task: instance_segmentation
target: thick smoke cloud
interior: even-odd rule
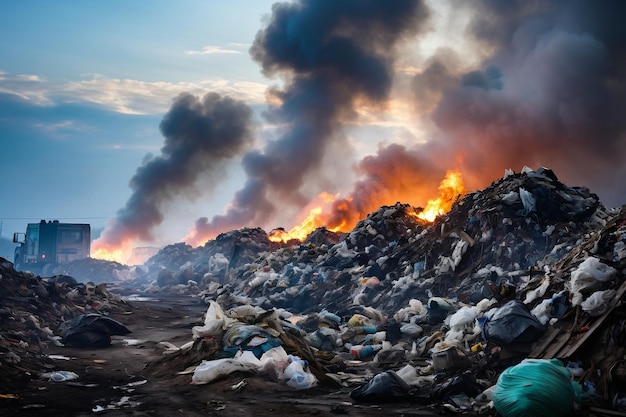
[[[421,205],[448,168],[460,168],[470,189],[482,188],[509,168],[536,167],[544,165],[554,169],[568,184],[585,185],[598,192],[603,191],[607,205],[623,205],[626,183],[614,180],[626,177],[623,162],[626,152],[626,120],[621,114],[625,104],[626,30],[620,19],[626,4],[618,2],[593,3],[585,1],[542,2],[486,0],[469,4],[475,17],[469,28],[477,47],[494,50],[475,70],[461,73],[461,58],[453,51],[442,49],[426,61],[421,72],[413,78],[412,85],[415,101],[416,117],[432,117],[434,128],[429,142],[408,148],[392,144],[365,158],[357,167],[360,178],[347,197],[335,201],[323,220],[328,227],[351,226],[381,205],[398,201]]]
[[[149,242],[153,240],[152,230],[163,221],[162,205],[175,197],[184,193],[192,195],[200,185],[204,191],[211,186],[211,182],[198,184],[199,180],[210,179],[212,175],[221,178],[221,172],[226,162],[241,155],[252,144],[252,112],[246,104],[214,93],[210,93],[201,98],[185,93],[178,96],[170,109],[164,116],[160,124],[160,129],[165,139],[160,155],[155,157],[147,156],[143,165],[139,168],[129,183],[133,192],[125,207],[119,210],[115,219],[105,230],[99,240],[95,242],[95,250],[112,247],[117,248],[135,240]]]
[[[462,155],[464,173],[474,188],[483,187],[489,178],[498,177],[507,167],[520,169],[522,165],[551,167],[567,184],[586,186],[599,194],[607,205],[622,204],[626,188],[624,164],[626,153],[626,119],[622,115],[626,99],[626,27],[623,23],[626,3],[619,1],[585,1],[517,2],[488,0],[482,2],[471,28],[477,43],[495,48],[495,52],[476,70],[458,77],[455,87],[444,90],[432,117],[440,131],[437,148],[447,150],[437,155]]]
[[[248,179],[244,187],[236,193],[226,214],[209,219],[201,218],[196,223],[195,229],[187,240],[193,243],[200,243],[220,232],[248,225],[255,226],[268,224],[276,215],[279,207],[291,203],[303,206],[317,193],[302,189],[307,178],[320,174],[322,160],[328,157],[327,152],[332,141],[343,140],[340,132],[341,124],[355,118],[355,107],[358,100],[373,104],[381,104],[388,98],[393,79],[394,50],[400,41],[421,32],[428,17],[428,10],[421,2],[409,0],[379,1],[371,0],[302,0],[292,3],[278,3],[273,6],[271,20],[265,29],[259,31],[250,52],[253,58],[261,64],[264,74],[283,77],[285,88],[273,92],[275,100],[281,103],[269,111],[268,119],[285,127],[284,134],[261,150],[250,151],[242,160]]]
[[[323,219],[324,224],[330,229],[351,227],[381,206],[400,202],[418,205],[426,202],[419,199],[427,195],[431,195],[432,191],[445,175],[445,171],[438,167],[420,153],[398,144],[391,144],[379,149],[376,155],[367,156],[357,165],[357,173],[360,178],[354,185],[353,191],[345,198],[335,200],[330,211]]]
[[[428,132],[425,143],[388,144],[389,138],[381,137],[378,152],[353,165],[356,181],[350,191],[321,216],[326,227],[347,229],[381,205],[399,202],[424,205],[448,169],[460,169],[467,189],[481,189],[510,168],[546,166],[553,169],[566,184],[586,186],[598,193],[606,205],[621,205],[626,194],[626,119],[622,114],[626,101],[626,27],[622,21],[626,3],[618,0],[595,2],[588,0],[484,0],[452,4],[453,12],[471,17],[464,40],[474,47],[478,60],[464,61],[464,52],[451,46],[421,60],[419,73],[411,80],[416,124]],[[364,104],[371,112],[384,111],[392,92],[398,59],[406,53],[408,42],[417,42],[432,26],[428,8],[418,0],[299,0],[274,4],[268,25],[258,32],[249,53],[268,77],[278,77],[283,84],[268,91],[270,107],[264,115],[279,134],[260,148],[249,149],[251,114],[246,105],[211,93],[201,100],[188,94],[179,97],[160,125],[166,142],[159,157],[148,159],[132,180],[133,195],[100,240],[115,246],[133,239],[150,240],[153,228],[163,220],[162,205],[176,194],[195,189],[201,176],[218,174],[225,161],[240,157],[246,177],[245,185],[235,193],[224,215],[199,218],[185,241],[198,245],[222,232],[246,226],[276,226],[276,220],[294,221],[285,214],[307,206],[322,190],[332,194],[343,191],[342,177],[328,182],[329,167],[352,165],[352,161],[340,149],[349,149],[344,128],[358,121],[358,112]],[[443,4],[431,1],[433,8]]]

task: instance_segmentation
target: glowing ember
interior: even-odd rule
[[[440,184],[438,188],[440,194],[438,198],[429,200],[423,211],[416,216],[419,218],[429,222],[433,222],[437,216],[444,214],[450,210],[456,198],[465,193],[465,187],[463,182],[461,173],[457,170],[449,170]]]

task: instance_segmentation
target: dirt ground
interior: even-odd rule
[[[0,416],[93,416],[97,415],[116,416],[243,416],[270,417],[292,415],[334,416],[338,415],[361,416],[429,416],[442,414],[442,409],[413,403],[362,404],[353,402],[348,394],[354,387],[335,389],[319,387],[303,391],[291,389],[283,383],[270,381],[258,375],[232,375],[225,379],[204,385],[191,384],[192,374],[176,374],[183,369],[171,369],[171,375],[154,376],[145,365],[163,356],[162,350],[157,347],[159,342],[170,342],[178,347],[192,340],[191,327],[202,324],[202,315],[208,307],[201,299],[190,297],[169,297],[165,299],[130,300],[126,311],[111,313],[110,317],[122,323],[133,332],[127,336],[112,336],[112,345],[105,348],[87,349],[47,346],[45,352],[54,357],[54,370],[72,371],[79,375],[79,379],[63,382],[54,382],[43,379],[34,379],[30,385],[13,393],[12,397],[0,399]],[[236,384],[246,385],[239,390],[233,389]]]

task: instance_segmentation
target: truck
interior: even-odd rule
[[[14,266],[16,270],[28,270],[46,275],[51,274],[58,265],[71,261],[90,257],[91,233],[90,224],[72,223],[61,223],[57,220],[48,221],[42,220],[38,223],[27,223],[26,233],[16,232],[13,236],[13,242],[20,245],[15,248],[14,259]]]

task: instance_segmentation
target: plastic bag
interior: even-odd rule
[[[512,343],[526,343],[535,341],[545,332],[546,328],[536,317],[531,314],[527,306],[518,300],[511,300],[496,310],[491,315],[486,315],[483,321],[483,335],[486,340],[497,344],[506,345]]]
[[[209,302],[209,306],[205,315],[204,326],[194,326],[192,329],[193,338],[197,339],[208,336],[218,336],[222,334],[224,330],[232,320],[225,315],[221,307],[217,302],[210,300]]]
[[[277,381],[282,377],[285,370],[289,363],[289,359],[288,355],[282,346],[278,346],[263,353],[263,354],[259,360],[260,363],[259,368],[260,373],[267,376],[270,380]]]
[[[373,377],[368,383],[357,388],[350,393],[350,397],[355,400],[366,402],[384,402],[403,401],[412,397],[412,389],[395,371],[388,370]]]
[[[539,417],[557,417],[570,415],[577,397],[577,391],[570,377],[570,373],[559,360],[524,359],[520,364],[507,368],[499,377],[493,395],[493,401],[495,409],[502,417],[534,416]]]
[[[481,386],[477,383],[474,375],[470,373],[465,373],[449,376],[451,375],[443,373],[437,375],[433,384],[431,397],[435,400],[440,401],[460,394],[464,394],[473,398],[480,394],[482,390]]]
[[[207,384],[224,377],[230,374],[238,371],[249,372],[257,370],[258,365],[244,360],[240,360],[236,358],[222,358],[224,359],[209,360],[203,360],[196,368],[192,377],[192,384]]]
[[[473,306],[464,306],[453,314],[454,315],[450,316],[449,324],[452,329],[461,329],[465,327],[465,325],[472,323],[476,318],[478,316],[479,312],[478,308]]]
[[[94,313],[82,315],[61,325],[61,332],[63,337],[63,341],[66,346],[77,347],[105,347],[110,345],[111,341],[110,335],[125,335],[132,332],[122,324],[111,318]]]
[[[611,279],[616,274],[617,270],[603,263],[598,259],[594,257],[587,257],[571,274],[570,287],[573,294],[572,301],[573,305],[580,305],[583,298],[581,291],[588,289],[594,289],[599,287],[601,282],[605,282]]]
[[[525,189],[520,187],[519,192],[520,198],[521,198],[524,209],[524,214],[528,214],[531,212],[535,211],[536,205],[536,200],[533,194]]]
[[[317,378],[309,371],[307,362],[297,357],[289,355],[290,364],[284,369],[284,377],[288,386],[300,390],[311,388],[317,384]]]
[[[414,338],[418,337],[422,335],[424,331],[422,327],[414,323],[405,323],[407,324],[403,324],[400,328],[400,332],[410,337]]]
[[[616,291],[612,289],[607,290],[595,292],[584,301],[581,304],[582,309],[592,317],[599,316],[603,314],[608,310],[611,300],[615,297]]]

